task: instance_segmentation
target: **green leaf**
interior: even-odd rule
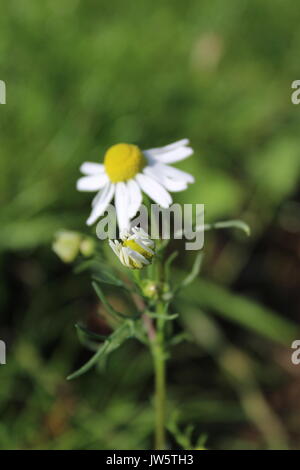
[[[174,251],[167,259],[165,263],[165,281],[168,282],[170,277],[170,268],[173,262],[176,258],[178,255],[178,251]]]
[[[116,318],[121,319],[135,318],[135,316],[129,316],[122,313],[114,309],[110,303],[106,300],[105,296],[100,287],[96,282],[92,282],[92,285],[96,293],[103,304],[106,308],[109,314]]]
[[[195,449],[199,450],[200,449],[205,449],[206,442],[208,438],[208,435],[206,433],[202,433],[198,438],[195,447]]]
[[[187,425],[183,431],[181,431],[176,421],[177,416],[175,414],[174,418],[170,420],[167,426],[168,430],[173,436],[179,446],[183,449],[191,449],[192,447],[191,440],[192,434],[194,430],[194,426],[192,425]]]
[[[231,292],[220,286],[206,280],[200,279],[194,282],[193,286],[188,287],[183,294],[179,296],[186,309],[189,302],[206,310],[211,311],[243,327],[251,330],[273,340],[286,345],[290,345],[290,341],[296,337],[298,329],[292,322],[280,316],[268,308],[260,305],[253,300]]]
[[[106,265],[104,265],[100,259],[95,259],[82,262],[75,268],[75,272],[78,273],[82,272],[86,270],[90,271],[92,275],[93,279],[97,280],[98,282],[117,286],[127,288],[125,284],[117,277],[115,275]]]
[[[163,319],[167,321],[173,320],[177,318],[178,318],[179,314],[175,313],[177,314],[164,315],[166,314],[159,314],[147,311],[146,313],[149,317],[154,318],[158,318]]]
[[[184,341],[188,341],[188,342],[192,341],[192,337],[189,333],[185,332],[183,332],[171,337],[170,338],[167,342],[168,346],[175,346],[179,344]]]
[[[79,324],[75,324],[75,328],[76,328],[78,332],[82,333],[87,336],[88,336],[88,338],[103,342],[104,341],[108,338],[104,335],[100,335],[91,331],[85,327]]]
[[[198,275],[200,271],[201,266],[203,257],[203,254],[200,252],[198,252],[195,258],[192,269],[188,276],[187,276],[181,281],[179,285],[175,290],[176,293],[183,288],[187,287],[190,284],[195,280]]]
[[[99,362],[100,359],[107,356],[121,345],[125,341],[132,336],[132,328],[129,322],[124,322],[118,329],[113,332],[99,348],[93,356],[81,367],[76,371],[68,376],[66,380],[71,380],[76,378],[82,375],[88,371]]]
[[[224,346],[225,337],[221,328],[213,316],[206,313],[197,305],[189,305],[188,309],[181,299],[177,300],[182,311],[180,318],[181,323],[184,325],[184,329],[189,336],[189,339],[198,343],[211,354],[217,354]]]
[[[88,362],[86,362],[83,366],[73,373],[68,376],[66,380],[72,380],[82,375],[92,368],[97,362],[100,359],[101,355],[105,354],[107,349],[108,349],[109,342],[107,340],[96,352],[91,358]]]
[[[219,229],[236,228],[242,231],[248,236],[250,235],[250,228],[248,224],[241,220],[237,219],[233,220],[218,222],[213,223],[204,225],[204,229],[205,231],[215,229]]]

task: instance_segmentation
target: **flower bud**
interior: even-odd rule
[[[52,249],[61,260],[66,263],[70,263],[75,260],[79,253],[80,246],[81,240],[81,236],[77,232],[69,231],[60,231],[55,234],[55,239],[52,245]]]
[[[83,256],[88,257],[92,256],[94,254],[96,246],[95,242],[92,238],[88,237],[84,238],[83,238],[80,244],[80,251]]]
[[[137,227],[133,227],[130,232],[126,231],[121,234],[121,241],[115,240],[116,241],[109,240],[110,247],[119,258],[123,265],[131,269],[141,269],[145,266],[150,264],[155,253],[154,249],[155,245],[148,235],[143,229]]]

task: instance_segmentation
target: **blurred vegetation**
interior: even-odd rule
[[[53,233],[61,228],[90,233],[85,225],[91,197],[74,191],[80,163],[85,160],[100,161],[107,146],[120,141],[137,143],[143,148],[163,145],[185,136],[190,138],[196,154],[178,166],[195,174],[196,182],[185,193],[175,195],[176,202],[205,203],[207,223],[228,218],[243,218],[253,229],[250,240],[233,230],[206,233],[204,266],[201,275],[174,308],[194,342],[174,347],[174,359],[169,361],[170,424],[170,445],[196,445],[198,437],[207,434],[207,447],[225,449],[283,447],[300,448],[299,370],[290,363],[290,343],[298,336],[299,306],[300,206],[299,189],[300,109],[290,103],[291,82],[299,77],[298,55],[300,10],[294,1],[248,0],[162,1],[155,5],[145,0],[135,2],[82,0],[38,1],[13,0],[0,6],[0,79],[7,83],[7,104],[0,107],[1,144],[0,175],[1,212],[0,216],[1,310],[0,338],[7,342],[7,365],[1,367],[0,408],[0,448],[100,449],[142,449],[152,447],[152,368],[147,352],[132,341],[113,354],[106,370],[93,371],[70,384],[64,378],[90,355],[78,344],[73,324],[82,319],[96,331],[106,333],[110,327],[96,315],[100,308],[86,275],[74,276],[70,267],[63,266],[50,249]],[[194,254],[180,251],[176,273],[191,266]],[[115,291],[110,292],[112,302],[124,302]],[[188,441],[185,435],[189,423],[195,426]]]

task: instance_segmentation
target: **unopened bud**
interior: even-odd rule
[[[61,260],[66,263],[70,263],[75,260],[75,259],[79,253],[81,238],[80,234],[72,231],[60,231],[55,234],[55,239],[52,245],[52,249]]]

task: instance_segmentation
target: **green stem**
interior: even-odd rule
[[[155,381],[155,448],[158,450],[165,450],[165,422],[166,394],[165,365],[164,354],[159,345],[157,345],[153,354],[154,359]]]
[[[165,439],[166,397],[166,373],[165,362],[164,339],[164,318],[159,318],[157,322],[157,333],[152,345],[152,352],[154,364],[155,382],[155,396],[154,400],[155,404],[155,448],[158,450],[163,450],[166,448]],[[159,302],[157,312],[163,314],[165,309],[163,304]]]

